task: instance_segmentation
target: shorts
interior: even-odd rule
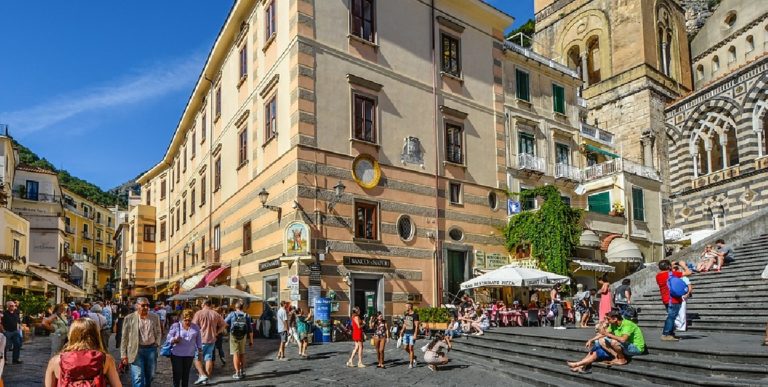
[[[281,331],[283,332],[279,332],[280,340],[281,342],[286,343],[288,342],[289,333],[286,331]]]
[[[450,337],[452,338],[461,336],[462,332],[460,329],[454,330],[449,329],[444,332],[444,334],[445,336]]]
[[[411,346],[415,345],[415,341],[416,341],[415,335],[409,333],[405,333],[403,336],[403,340],[402,341],[403,345],[407,345]]]
[[[630,357],[641,355],[645,352],[644,351],[640,351],[638,347],[631,343],[620,343],[621,347],[622,347],[622,351],[625,356]],[[608,338],[604,338],[607,343],[611,343],[613,341],[612,340]]]
[[[213,361],[214,357],[215,343],[203,343],[202,346],[203,361]],[[195,354],[195,359],[199,360],[199,352]]]
[[[240,354],[244,354],[245,352],[246,336],[239,340],[232,335],[230,335],[229,341],[230,353],[231,355]]]

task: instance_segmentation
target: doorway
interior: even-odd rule
[[[447,250],[447,284],[446,289],[453,295],[457,295],[460,290],[460,284],[467,280],[467,276],[466,251]]]
[[[359,307],[362,314],[370,316],[383,309],[379,301],[380,293],[380,284],[381,278],[353,278],[353,290],[352,307],[356,306]]]

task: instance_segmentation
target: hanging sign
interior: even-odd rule
[[[510,216],[521,212],[521,206],[520,202],[512,200],[513,199],[508,199],[507,202],[507,208],[508,216]]]

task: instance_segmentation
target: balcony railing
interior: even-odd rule
[[[603,129],[581,122],[581,126],[580,131],[583,136],[600,143],[607,145],[612,146],[614,141],[614,134]]]
[[[569,165],[567,164],[559,163],[555,165],[555,178],[564,179],[580,182],[582,179],[582,171],[575,167]]]
[[[65,232],[69,234],[75,234],[76,231],[75,230],[72,226],[68,225],[65,225]]]
[[[93,239],[92,233],[85,231],[82,232],[82,237],[85,239]]]
[[[565,65],[537,53],[532,50],[508,41],[504,41],[504,48],[515,52],[519,54],[556,70],[569,75],[574,78],[578,78],[578,75],[576,71],[570,68]]]
[[[60,203],[61,199],[61,196],[52,194],[28,192],[24,190],[20,190],[16,189],[18,190],[13,190],[13,197],[26,200],[42,202],[53,203]]]
[[[71,253],[68,255],[72,258],[73,262],[94,262],[95,258],[94,257],[84,253]]]
[[[103,239],[101,238],[103,237],[97,236],[95,239],[96,242],[99,243],[104,243]]]
[[[517,162],[515,168],[519,170],[524,170],[531,171],[542,174],[546,172],[546,163],[543,159],[530,154],[523,153],[516,156],[516,160]]]
[[[586,181],[596,180],[606,176],[612,175],[617,173],[624,172],[640,176],[654,180],[661,181],[660,177],[657,171],[652,168],[635,163],[625,159],[617,158],[606,162],[591,166],[583,171],[584,179]]]

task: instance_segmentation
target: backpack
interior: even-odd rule
[[[244,338],[248,332],[248,327],[246,315],[243,313],[235,313],[235,317],[232,323],[231,333],[236,339],[240,340]]]
[[[675,276],[670,273],[667,281],[668,289],[669,287],[670,296],[675,298],[679,298],[683,296],[688,293],[688,287],[686,283],[681,279]]]
[[[60,354],[60,376],[58,380],[58,386],[89,387],[106,387],[107,383],[103,370],[106,359],[106,355],[102,352],[94,350],[86,350],[84,351],[78,351],[64,352]]]

